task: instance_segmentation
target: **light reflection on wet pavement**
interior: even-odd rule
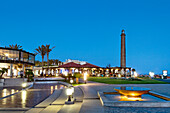
[[[0,108],[24,108],[29,107],[27,108],[33,107],[38,104],[44,100],[49,96],[52,94],[55,89],[61,89],[65,86],[60,84],[55,83],[51,83],[49,84],[34,84],[33,87],[27,90],[24,90],[21,92],[6,98],[0,100]],[[4,97],[10,94],[12,94],[22,89],[20,88],[14,88],[16,89],[12,88],[10,89],[8,88],[4,88],[4,89],[0,91],[0,98]]]
[[[2,98],[15,93],[23,89],[20,87],[12,87],[10,88],[1,88],[0,91],[0,98]]]

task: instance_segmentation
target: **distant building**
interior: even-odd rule
[[[68,73],[68,74],[71,73],[77,72],[84,73],[84,71],[89,71],[87,72],[91,75],[92,74],[94,74],[94,72],[100,69],[102,69],[101,67],[94,65],[84,61],[75,60],[67,59],[66,62],[63,62],[63,65],[49,66],[49,70],[46,65],[46,67],[44,67],[43,74],[47,75],[51,74],[52,75],[56,75]],[[35,75],[40,75],[42,72],[41,67],[35,67],[34,70]]]
[[[93,64],[91,64],[85,61],[73,60],[69,59],[67,60],[65,61],[67,62],[63,62],[63,65],[55,66],[49,66],[49,69],[46,68],[48,67],[44,67],[43,74],[48,75],[53,75],[57,76],[61,74],[65,75],[70,74],[74,74],[72,73],[78,72],[82,74],[86,73],[90,76],[106,76],[119,77],[123,77],[123,75],[131,76],[132,71],[131,68],[126,67],[126,70],[125,68],[119,67],[103,67],[97,66]],[[35,67],[34,70],[35,71],[35,75],[40,75],[42,72],[41,67]],[[125,69],[126,72],[122,71],[123,68],[123,70]]]

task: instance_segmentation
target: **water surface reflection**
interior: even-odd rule
[[[32,107],[36,105],[44,100],[53,93],[55,89],[60,89],[64,87],[64,85],[59,84],[55,83],[52,83],[48,84],[36,84],[31,88],[27,90],[22,90],[21,92],[14,95],[0,100],[0,108],[19,108]],[[4,97],[10,94],[13,94],[18,91],[18,89],[7,89],[6,88],[0,91],[0,96],[3,97]],[[19,91],[20,90],[22,89],[19,89]]]

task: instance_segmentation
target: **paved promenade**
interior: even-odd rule
[[[170,108],[143,108],[123,107],[103,107],[101,103],[97,94],[97,91],[102,91],[109,92],[114,91],[113,88],[115,87],[124,86],[128,86],[145,87],[153,89],[151,90],[166,95],[170,96],[170,84],[125,84],[121,85],[117,84],[109,85],[100,83],[90,82],[88,83],[80,86],[76,86],[75,89],[74,97],[76,97],[76,101],[75,104],[70,105],[66,105],[65,102],[65,101],[67,98],[65,91],[65,89],[56,90],[51,96],[44,101],[39,104],[33,108],[25,110],[20,109],[20,111],[18,110],[12,111],[14,110],[6,109],[8,111],[0,111],[0,113],[58,113],[56,112],[61,113],[170,113]]]
[[[170,84],[120,84],[122,85],[116,84],[111,84],[111,85],[96,83],[90,83],[87,85],[83,87],[89,87],[87,88],[93,89],[93,94],[98,91],[109,92],[114,91],[114,87],[126,86],[141,87],[151,88],[153,92],[154,91],[168,96],[170,96]],[[147,107],[149,108],[144,107],[146,108],[140,107],[141,108],[131,107],[101,107],[100,112],[100,113],[129,113],[170,113],[170,108],[153,108]],[[98,103],[94,103],[99,106],[100,105],[99,103],[101,102],[96,102]],[[96,111],[98,112],[92,112],[95,113],[99,112],[98,110]],[[83,110],[82,113],[84,113]],[[100,108],[96,108],[98,109]]]

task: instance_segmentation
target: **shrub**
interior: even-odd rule
[[[2,77],[5,72],[7,72],[8,69],[6,68],[2,68],[0,71],[0,79],[4,78]]]
[[[33,73],[31,69],[27,69],[26,72],[26,76],[28,80],[26,81],[30,82],[33,81],[34,74]]]
[[[78,85],[79,79],[81,76],[81,74],[77,72],[75,74],[74,72],[74,77],[76,78],[76,82]]]
[[[143,81],[141,79],[130,77],[132,78],[128,78],[129,81]]]

